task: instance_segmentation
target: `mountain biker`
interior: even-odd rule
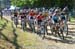
[[[40,32],[41,34],[42,29],[41,31],[41,27],[45,24],[42,24],[44,17],[42,13],[40,12],[38,16],[37,16],[38,28],[37,30],[39,31],[40,30],[39,34]]]
[[[17,28],[18,22],[18,13],[16,12],[14,12],[14,23],[16,26]]]
[[[29,13],[29,25],[32,31],[35,32],[34,19],[35,21],[35,13],[33,9],[31,9]]]
[[[25,12],[21,11],[23,12],[20,12],[21,20],[21,26],[24,31],[26,27],[26,17]]]

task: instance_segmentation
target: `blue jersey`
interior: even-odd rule
[[[58,23],[59,18],[57,16],[53,16],[53,21],[56,23]]]
[[[61,15],[61,20],[65,20],[66,19],[64,15]]]

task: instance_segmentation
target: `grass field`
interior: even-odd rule
[[[75,21],[75,18],[74,17],[70,17],[71,22]]]
[[[33,33],[25,31],[25,32],[22,31],[19,25],[18,28],[13,27],[15,28],[15,32],[13,31],[14,29],[12,27],[12,22],[8,22],[5,27],[6,28],[2,28],[4,29],[0,31],[0,49],[4,49],[2,48],[7,49],[26,49],[27,46],[34,46],[32,47],[39,45],[39,46],[46,45],[45,41],[41,40],[41,38],[37,35]],[[0,26],[1,28],[3,24],[4,25],[6,22],[3,18],[3,20],[0,19]],[[71,21],[75,20],[74,18],[71,18]],[[28,49],[35,49],[33,48],[29,47],[31,48]],[[23,48],[18,48],[21,47]],[[50,44],[51,44],[51,43],[50,42]],[[43,49],[43,48],[42,47],[42,49]]]
[[[41,40],[40,39],[38,35],[31,33],[26,32],[28,31],[23,32],[20,28],[14,28],[17,30],[14,32],[13,33],[12,22],[8,22],[6,26],[5,25],[5,29],[4,27],[3,29],[0,33],[0,38],[1,36],[0,41],[0,48],[3,49],[1,48],[10,49],[20,49],[19,46],[24,47],[24,48],[21,49],[27,49],[25,47],[28,46],[35,46],[40,45],[38,46],[45,45],[45,43]],[[0,22],[1,27],[2,25],[3,24],[7,21],[3,20],[0,20],[1,24]],[[31,49],[31,48],[30,47],[30,49]],[[33,49],[33,48],[32,47],[32,49]]]
[[[1,17],[0,20],[0,27],[1,29],[2,25],[4,25],[6,21],[3,19],[1,21]]]

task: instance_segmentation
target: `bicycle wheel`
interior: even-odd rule
[[[45,26],[41,26],[41,30],[39,31],[41,31],[42,39],[44,39],[46,34],[46,31]]]
[[[24,22],[21,22],[21,26],[23,31],[25,31],[25,26]]]
[[[62,28],[64,27],[60,28],[60,33],[63,40],[64,38],[64,28]]]

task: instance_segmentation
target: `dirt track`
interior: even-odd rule
[[[75,49],[75,22],[71,23],[67,23],[70,25],[68,25],[69,29],[69,34],[66,38],[66,40],[61,40],[57,37],[55,37],[51,35],[47,35],[43,41],[42,38],[37,35],[36,36],[38,40],[42,43],[44,44],[37,46],[26,46],[26,48],[24,48],[24,49],[28,48],[26,49],[32,49],[30,48],[35,49]],[[33,35],[35,35],[34,32]],[[57,42],[56,40],[57,38]],[[34,48],[32,48],[32,47],[33,47]]]

